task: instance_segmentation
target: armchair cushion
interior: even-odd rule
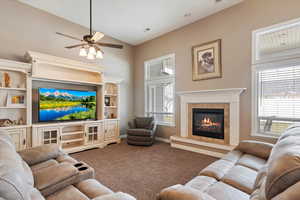
[[[54,144],[49,144],[51,145],[45,145],[27,149],[24,150],[19,152],[19,154],[26,163],[31,166],[48,160],[57,158],[61,153],[60,148],[58,145]]]
[[[92,200],[136,200],[135,198],[130,195],[127,194],[122,192],[118,192],[113,194],[109,194],[102,196],[98,197]]]
[[[154,120],[154,118],[152,117],[137,117],[135,120],[135,124],[136,128],[141,129],[149,129],[151,125],[151,124]]]

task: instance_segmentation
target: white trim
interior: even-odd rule
[[[258,40],[260,36],[267,33],[289,28],[298,25],[300,25],[300,17],[296,19],[290,20],[285,22],[258,29],[252,32],[252,64],[257,64],[264,63],[281,60],[284,59],[289,59],[297,57],[299,57],[300,55],[299,51],[294,51],[288,52],[284,51],[279,53],[276,53],[276,56],[270,56],[266,57],[263,59],[258,58]]]
[[[159,137],[155,137],[155,140],[166,143],[171,143],[170,139]]]
[[[214,92],[223,93],[234,93],[238,95],[240,95],[244,90],[245,92],[246,88],[228,88],[224,89],[220,89],[208,90],[192,91],[180,91],[175,94],[180,95],[191,94],[206,93],[216,93]]]
[[[196,148],[183,145],[179,144],[171,143],[171,147],[180,149],[193,152],[207,155],[218,158],[221,158],[225,156],[225,154],[217,152],[210,151]]]
[[[205,142],[200,141],[187,138],[184,138],[176,136],[171,136],[171,141],[174,141],[187,143],[196,145],[203,146],[211,148],[219,149],[222,150],[231,151],[236,147],[234,146],[225,145],[217,144],[213,143]]]

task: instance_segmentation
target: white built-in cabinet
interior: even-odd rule
[[[119,115],[120,87],[121,80],[113,79],[109,79],[103,76],[103,67],[93,64],[82,63],[77,61],[48,55],[35,52],[27,52],[25,56],[29,63],[24,63],[0,59],[0,72],[7,72],[11,74],[12,84],[8,87],[3,87],[0,73],[0,119],[9,119],[22,122],[22,124],[15,124],[8,127],[0,127],[0,133],[8,133],[12,138],[18,151],[33,147],[50,144],[58,144],[66,153],[71,153],[98,147],[102,148],[109,144],[120,142],[120,131],[119,127],[120,121]],[[43,123],[33,122],[32,111],[33,113],[32,100],[32,88],[35,80],[40,81],[53,82],[63,84],[85,85],[95,87],[97,92],[97,119],[93,121],[75,121],[55,123]],[[25,104],[21,105],[9,105],[8,107],[6,102],[8,94],[20,94],[25,96]],[[105,102],[109,99],[109,103]]]

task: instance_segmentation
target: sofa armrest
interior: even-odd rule
[[[270,143],[263,142],[251,140],[243,140],[245,141],[241,141],[239,144],[235,149],[236,150],[259,157],[266,159],[269,157],[274,145]]]
[[[109,194],[97,197],[92,200],[135,200],[137,199],[132,196],[128,194],[121,192],[116,192],[118,193]]]
[[[164,189],[158,194],[157,199],[158,200],[215,200],[214,198],[207,194],[195,189],[191,187],[180,185],[178,184]]]
[[[48,144],[50,145],[45,145],[27,149],[20,151],[19,154],[26,163],[30,166],[46,161],[50,159],[55,159],[59,156],[63,154],[63,153],[60,148],[57,144]]]

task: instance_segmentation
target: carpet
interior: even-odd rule
[[[120,191],[128,193],[134,196],[139,200],[156,200],[156,194],[160,192],[160,190],[166,187],[177,184],[184,184],[194,177],[205,167],[216,160],[216,158],[192,152],[171,148],[169,144],[158,142],[150,147],[129,146],[124,140],[119,144],[113,144],[101,149],[95,149],[73,154],[71,156],[78,160],[85,162],[95,169],[96,177],[97,180],[114,191]]]

